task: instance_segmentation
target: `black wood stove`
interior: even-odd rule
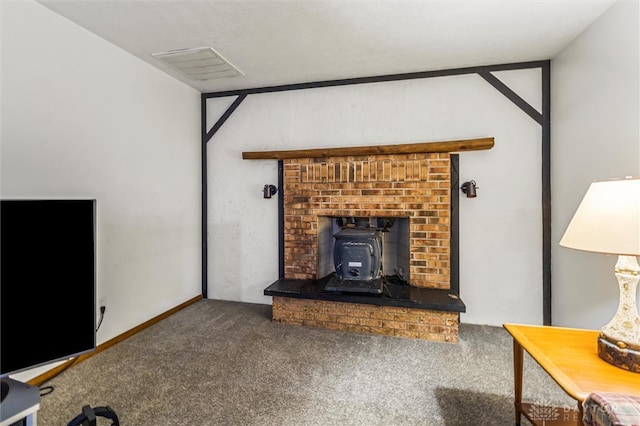
[[[333,255],[335,274],[327,283],[324,291],[351,292],[381,294],[383,290],[382,259],[382,232],[381,228],[361,227],[345,228],[334,234],[335,241]]]

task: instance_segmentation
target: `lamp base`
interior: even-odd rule
[[[633,372],[640,373],[640,351],[632,348],[627,347],[621,348],[618,344],[607,339],[605,335],[601,334],[598,338],[598,354],[600,358],[617,367]]]

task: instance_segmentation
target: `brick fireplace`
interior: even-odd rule
[[[323,158],[305,158],[284,160],[284,218],[285,240],[284,250],[285,278],[303,279],[318,278],[318,248],[319,218],[324,216],[337,217],[409,217],[409,227],[410,283],[418,287],[449,289],[450,282],[450,158],[448,153],[426,153],[420,154],[378,155]]]
[[[373,147],[276,152],[273,157],[282,161],[282,198],[283,244],[281,248],[284,276],[264,291],[273,297],[272,314],[275,322],[450,342],[458,342],[459,312],[465,311],[459,295],[451,291],[451,152],[472,149],[487,149],[494,145],[492,139]],[[323,291],[325,268],[321,264],[320,248],[328,219],[343,217],[374,218],[397,218],[407,225],[408,267],[406,288],[395,287],[385,296],[327,294]],[[245,159],[263,158],[264,153],[243,153]]]

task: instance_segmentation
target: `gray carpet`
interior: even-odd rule
[[[514,424],[512,346],[511,338],[503,328],[464,324],[460,325],[460,343],[454,344],[320,329],[271,323],[271,306],[210,300],[202,300],[126,340],[72,367],[45,384],[53,386],[55,391],[42,397],[38,426],[64,426],[87,405],[94,407],[108,405],[118,414],[121,425],[393,425],[510,425]],[[574,402],[527,356],[525,360],[524,400],[574,407]],[[99,418],[98,425],[108,425],[107,419]]]

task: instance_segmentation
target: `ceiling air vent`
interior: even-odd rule
[[[212,47],[201,47],[197,48],[183,49],[151,54],[152,56],[170,66],[185,75],[191,79],[200,81],[227,77],[236,77],[244,74],[219,54]]]

